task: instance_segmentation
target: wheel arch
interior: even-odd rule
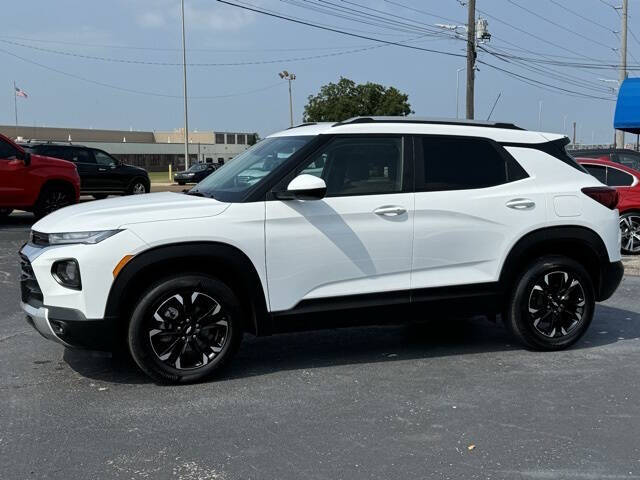
[[[602,282],[605,270],[609,264],[609,257],[604,242],[596,232],[586,227],[578,226],[560,226],[556,227],[547,227],[530,232],[520,239],[510,250],[502,266],[499,282],[502,290],[507,291],[528,263],[543,255],[563,255],[573,259],[583,265],[592,278],[595,291],[598,299],[604,296]]]
[[[133,257],[118,274],[110,290],[105,310],[105,317],[114,320],[123,328],[128,322],[127,316],[131,310],[137,297],[152,283],[160,278],[168,276],[168,272],[203,273],[213,275],[228,285],[238,296],[243,308],[247,308],[248,318],[245,324],[245,330],[256,335],[268,335],[272,332],[270,317],[267,310],[265,293],[259,276],[255,267],[247,255],[236,247],[220,242],[183,242],[151,248]]]

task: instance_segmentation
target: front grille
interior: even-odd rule
[[[49,246],[49,238],[48,234],[41,233],[36,231],[32,231],[31,234],[31,243],[38,246]]]
[[[20,283],[21,287],[21,297],[23,302],[37,307],[41,306],[43,302],[43,297],[42,292],[38,284],[31,265],[27,257],[21,254],[20,253],[21,271]]]

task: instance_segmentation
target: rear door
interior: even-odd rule
[[[327,185],[327,196],[320,200],[266,200],[266,261],[271,311],[282,311],[322,302],[324,308],[335,303],[335,297],[348,297],[349,305],[371,305],[409,301],[409,295],[413,229],[413,208],[411,147],[406,145],[406,139],[397,135],[362,135],[350,137],[339,135],[330,140],[304,162],[275,189],[283,190],[296,173],[305,173],[322,177]]]
[[[429,294],[428,288],[493,282],[498,279],[502,261],[510,248],[525,232],[545,222],[545,198],[523,169],[503,147],[486,138],[445,136],[415,136],[416,174],[414,254],[411,280],[414,298],[419,301]]]

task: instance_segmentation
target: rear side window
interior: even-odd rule
[[[634,181],[634,177],[626,172],[612,167],[607,167],[607,180],[606,184],[610,186],[631,186]]]
[[[427,191],[460,190],[484,188],[503,184],[522,179],[528,176],[522,167],[501,147],[487,139],[471,137],[447,137],[429,136],[418,138],[419,150],[416,168],[417,172],[416,184],[416,190]]]
[[[72,160],[71,156],[71,152],[69,148],[63,147],[45,146],[43,147],[38,147],[38,153],[45,156],[67,160],[71,161]]]
[[[583,166],[588,172],[602,183],[607,185],[607,176],[606,167],[599,165],[592,165],[588,164]]]
[[[70,149],[70,153],[71,161],[78,163],[95,163],[95,160],[92,154],[88,150],[84,149],[76,148],[72,148],[74,149]]]

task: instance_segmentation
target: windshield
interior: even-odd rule
[[[206,169],[206,165],[202,164],[194,164],[186,171],[191,172],[195,172],[202,171]]]
[[[218,169],[197,185],[190,193],[203,195],[227,202],[236,202],[242,200],[250,189],[264,180],[281,164],[290,156],[308,143],[314,137],[310,136],[287,136],[285,137],[272,137],[263,140]]]

